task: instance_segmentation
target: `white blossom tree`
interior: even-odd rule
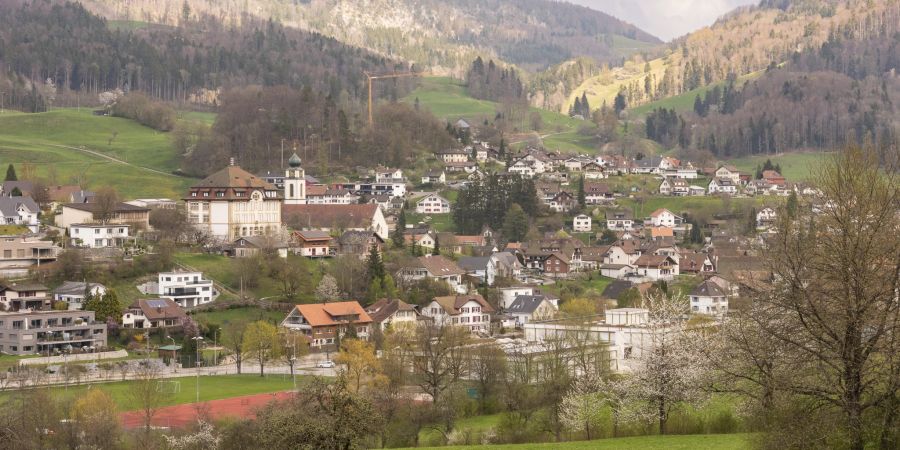
[[[323,276],[318,285],[315,292],[316,299],[321,302],[328,302],[326,301],[337,299],[341,297],[341,293],[336,280],[333,276],[327,274]]]

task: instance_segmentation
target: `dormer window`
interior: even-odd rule
[[[223,191],[217,191],[216,193],[216,197],[221,198],[225,196],[225,192]]]
[[[194,197],[196,197],[197,196],[197,192],[191,192],[191,196]]]
[[[209,192],[203,192],[203,197],[209,197]]]

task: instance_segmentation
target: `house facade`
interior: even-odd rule
[[[372,320],[372,325],[383,331],[389,329],[410,328],[416,326],[420,317],[418,312],[414,306],[397,299],[380,299],[371,305],[365,308],[365,310]]]
[[[461,295],[436,297],[428,304],[421,309],[422,316],[431,318],[437,326],[449,325],[465,327],[474,332],[486,333],[490,331],[490,315],[495,311],[481,295]]]
[[[39,218],[40,208],[32,198],[21,196],[15,196],[13,197],[0,197],[0,212],[3,216],[1,220],[3,224],[10,225],[20,225],[26,227],[31,233],[37,233],[40,223]]]
[[[74,348],[86,351],[95,351],[107,347],[107,324],[95,320],[95,313],[91,311],[23,311],[14,312],[0,312],[0,353],[12,355],[57,354]]]
[[[443,214],[450,213],[451,207],[450,201],[441,196],[436,194],[431,194],[419,200],[416,204],[416,213],[433,214]]]
[[[188,222],[196,228],[219,240],[230,241],[245,236],[272,235],[280,233],[282,224],[281,218],[282,196],[275,186],[233,164],[211,175],[192,187],[184,199],[187,206]],[[299,185],[304,183],[298,183],[294,188],[295,195],[299,195]],[[286,188],[289,182],[286,178],[285,182]]]
[[[463,280],[463,276],[467,273],[453,261],[441,255],[433,255],[418,257],[415,264],[400,270],[398,276],[409,281],[415,281],[428,278],[427,279],[446,282],[456,293],[464,294],[469,290]]]
[[[117,248],[123,246],[130,236],[130,225],[120,224],[108,224],[89,223],[85,224],[73,224],[68,228],[70,245],[74,247],[93,248],[108,248],[112,247]]]
[[[335,345],[340,338],[348,333],[356,335],[359,339],[368,340],[371,333],[372,319],[357,301],[346,301],[329,303],[296,305],[280,325],[285,328],[302,334],[308,338],[311,348],[319,349]]]
[[[573,230],[576,232],[590,232],[592,228],[592,221],[591,217],[585,214],[579,214],[573,218]]]
[[[212,281],[204,278],[201,272],[176,271],[174,272],[164,272],[158,274],[158,296],[173,300],[178,306],[184,308],[189,308],[212,302],[218,294],[215,289]]]
[[[95,297],[103,296],[107,291],[104,285],[97,283],[89,283],[73,281],[65,281],[63,284],[52,291],[53,300],[59,302],[65,302],[68,306],[68,310],[82,310],[86,292]]]
[[[689,295],[691,308],[692,313],[704,314],[716,316],[724,316],[728,311],[728,299],[725,291],[722,290],[719,285],[709,280],[706,280],[692,290]]]
[[[173,327],[182,325],[187,316],[183,309],[171,299],[162,298],[164,299],[141,299],[132,304],[123,314],[122,319],[122,324],[124,328],[131,328],[144,329]]]

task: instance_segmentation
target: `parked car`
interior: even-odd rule
[[[330,360],[326,360],[321,362],[317,363],[316,367],[319,368],[333,368],[335,367],[335,363]]]

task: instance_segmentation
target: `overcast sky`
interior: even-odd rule
[[[720,16],[739,6],[758,3],[758,0],[567,0],[574,3],[586,6],[604,12],[631,23],[648,32],[666,41],[711,24]]]

